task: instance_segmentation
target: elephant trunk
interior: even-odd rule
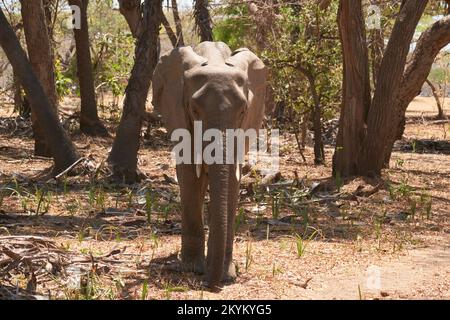
[[[209,168],[210,194],[209,223],[208,251],[207,258],[207,280],[211,289],[218,289],[219,282],[221,282],[224,270],[224,264],[226,248],[227,234],[228,194],[228,185],[229,177],[232,172],[230,169],[233,165],[221,164],[211,164]]]

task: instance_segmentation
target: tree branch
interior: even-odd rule
[[[420,93],[422,87],[430,72],[435,59],[441,49],[445,47],[450,41],[450,15],[448,15],[433,24],[430,28],[423,32],[418,41],[410,63],[406,66],[403,76],[402,82],[395,106],[393,131],[389,140],[388,150],[385,161],[386,166],[389,162],[390,156],[394,143],[403,136],[406,121],[405,116],[406,110],[411,101]]]
[[[197,31],[200,36],[201,41],[213,41],[212,24],[211,17],[209,11],[209,0],[194,0],[194,17],[196,24]]]
[[[124,16],[127,22],[134,37],[138,39],[143,32],[143,25],[141,5],[141,0],[119,0],[119,9],[120,13]]]
[[[360,151],[359,168],[359,173],[365,175],[380,174],[385,160],[384,157],[388,150],[389,139],[392,134],[391,131],[395,125],[394,121],[396,112],[395,108],[396,100],[401,89],[402,73],[404,70],[412,39],[418,23],[429,0],[406,0],[402,6],[397,17],[378,72],[378,78],[370,109],[367,118],[367,129],[362,150]]]
[[[173,47],[177,47],[177,38],[169,22],[164,14],[164,12],[161,16],[161,21],[171,42]]]
[[[184,39],[182,29],[182,24],[178,9],[177,2],[176,0],[172,0],[172,10],[176,28],[177,38],[177,46],[184,46]]]
[[[404,74],[400,93],[398,99],[399,113],[404,114],[408,105],[419,93],[430,72],[435,59],[438,54],[446,45],[450,43],[450,15],[448,15],[436,22],[420,36],[413,54],[411,61],[406,68]]]

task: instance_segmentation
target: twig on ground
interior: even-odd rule
[[[54,177],[55,181],[56,180],[60,178],[71,171],[72,170],[80,163],[86,159],[85,157],[81,157],[71,165],[63,171]]]

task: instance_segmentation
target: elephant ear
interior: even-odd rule
[[[180,47],[172,50],[162,56],[161,57],[155,69],[152,82],[153,94],[153,98],[152,103],[156,112],[162,116],[162,119],[170,135],[173,130],[180,128],[188,128],[188,121],[187,114],[184,107],[184,99],[183,95],[184,89],[184,72],[192,68],[205,62],[206,60],[195,53],[191,47]]]
[[[248,49],[242,48],[233,52],[231,57],[227,59],[226,63],[231,66],[234,66],[244,71],[248,78],[248,110],[242,124],[243,129],[247,129],[252,128],[257,130],[261,127],[265,111],[266,79],[267,81],[267,70],[263,62],[253,53]]]

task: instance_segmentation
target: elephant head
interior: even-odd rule
[[[162,56],[155,70],[153,81],[153,104],[163,121],[170,134],[173,130],[181,128],[193,132],[194,121],[201,121],[203,129],[219,129],[225,138],[226,129],[259,129],[263,120],[266,78],[266,69],[262,61],[248,49],[239,49],[232,53],[226,44],[219,42],[203,42],[194,48],[188,47],[175,48],[167,54]],[[206,276],[210,287],[216,286],[223,277],[226,251],[230,251],[230,235],[234,218],[230,218],[230,211],[235,212],[238,192],[229,192],[232,179],[238,179],[233,184],[238,186],[240,177],[234,174],[239,168],[239,164],[227,164],[201,164],[201,173],[195,165],[190,166],[188,170],[197,171],[197,176],[208,174],[210,201],[209,214],[209,232]],[[223,155],[227,153],[223,142]],[[180,183],[180,188],[190,188]]]

